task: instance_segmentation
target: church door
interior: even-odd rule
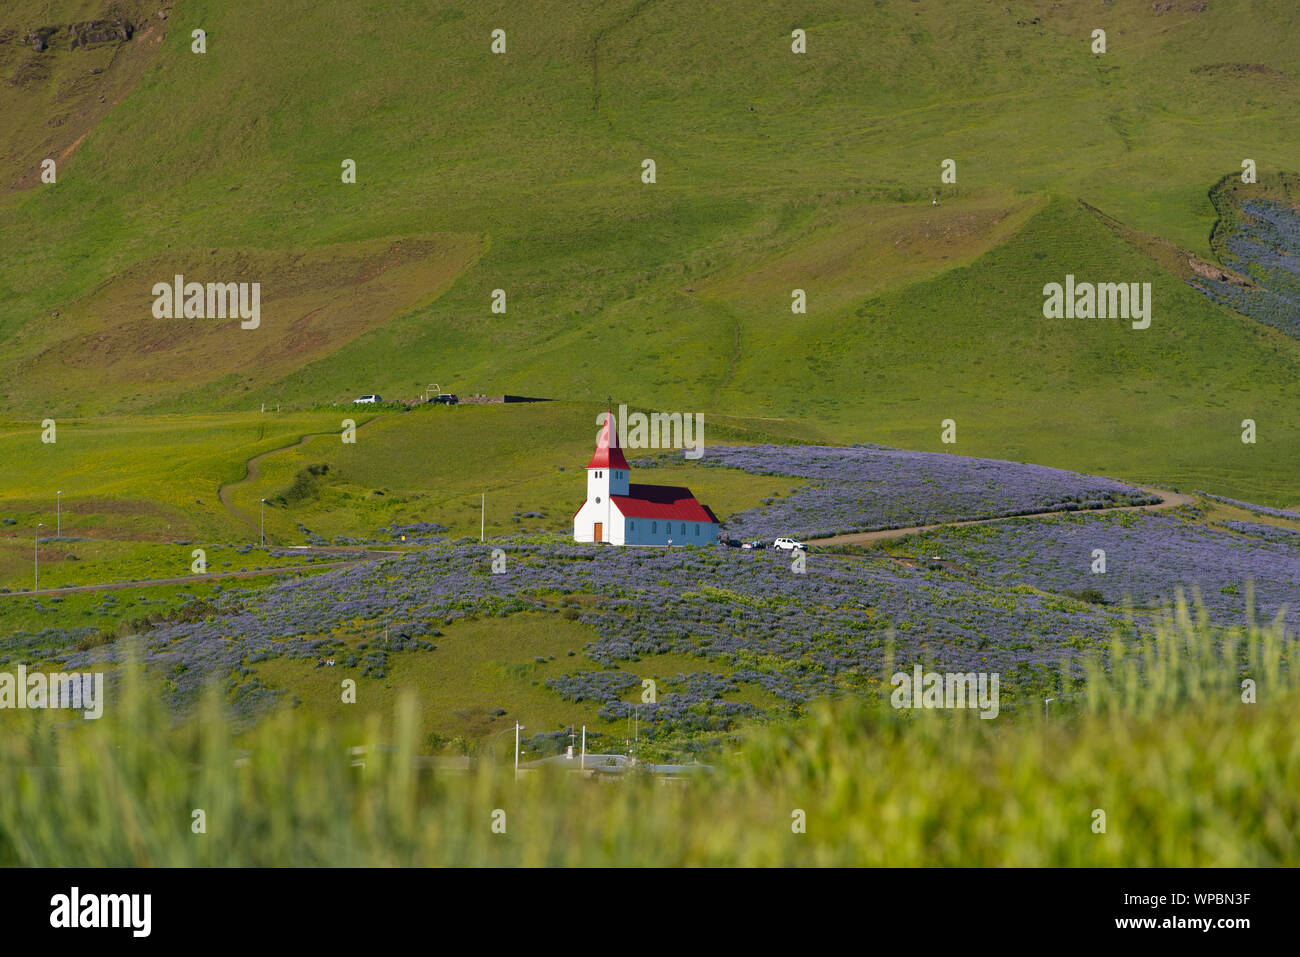
[[[603,532],[603,523],[598,522],[594,524],[594,541],[600,542],[604,541]]]

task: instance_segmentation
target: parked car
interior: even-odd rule
[[[364,395],[354,400],[354,404],[377,404],[382,402],[382,398],[378,395],[372,394]]]
[[[741,545],[742,549],[760,549],[768,547],[765,542],[757,540],[747,541]]]
[[[806,545],[791,538],[776,538],[773,544],[773,548],[784,550],[806,550]]]
[[[719,538],[718,543],[727,547],[738,548],[742,546],[742,542],[738,539],[730,538]]]
[[[454,394],[446,393],[442,393],[434,396],[431,400],[434,404],[446,404],[451,405],[458,404],[458,397]]]

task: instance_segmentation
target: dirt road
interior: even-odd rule
[[[1160,497],[1160,502],[1147,505],[1118,506],[1065,512],[1059,510],[983,519],[968,520],[857,533],[807,540],[808,544],[828,545],[843,544],[865,544],[877,541],[901,538],[906,536],[940,529],[1005,521],[1017,518],[1034,518],[1086,512],[1090,514],[1141,510],[1156,511],[1194,502],[1194,496],[1162,489],[1138,486],[1150,494]]]
[[[258,523],[234,507],[231,495],[233,490],[256,480],[260,475],[260,463],[264,458],[304,445],[309,439],[325,435],[339,435],[341,432],[318,432],[305,434],[297,441],[259,454],[246,461],[246,474],[242,479],[221,486],[218,490],[218,496],[221,503],[231,514],[250,528],[253,532],[262,533]],[[381,416],[375,416],[355,426],[358,430],[378,420]]]

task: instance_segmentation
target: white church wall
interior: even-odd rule
[[[606,540],[615,545],[623,545],[628,544],[627,537],[627,528],[629,520],[619,511],[617,504],[612,504],[610,511],[610,523],[606,536]]]
[[[587,500],[593,500],[599,496],[603,500],[609,495],[628,495],[629,477],[629,471],[622,469],[587,469]]]
[[[578,542],[594,542],[594,525],[597,521],[601,521],[605,511],[603,504],[599,507],[590,498],[582,507],[574,518],[574,539]]]
[[[582,543],[595,541],[594,526],[597,521],[603,524],[603,540],[616,545],[653,545],[666,546],[671,538],[674,546],[691,545],[712,545],[718,540],[718,527],[717,523],[628,517],[624,516],[613,502],[608,509],[604,500],[598,505],[590,499],[579,511],[574,520],[574,541]]]

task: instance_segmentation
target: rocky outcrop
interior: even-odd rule
[[[30,46],[35,52],[44,52],[50,48],[61,33],[67,38],[70,50],[100,43],[129,41],[134,33],[134,26],[127,19],[115,18],[79,22],[62,27],[58,26],[47,26],[35,28],[27,32],[20,43]]]
[[[31,46],[36,52],[43,52],[49,48],[51,39],[59,32],[59,26],[48,26],[33,29],[26,34],[21,43]]]
[[[133,24],[124,19],[94,20],[69,25],[67,31],[70,38],[70,48],[74,49],[94,43],[113,42],[125,42],[131,39],[134,32]]]

